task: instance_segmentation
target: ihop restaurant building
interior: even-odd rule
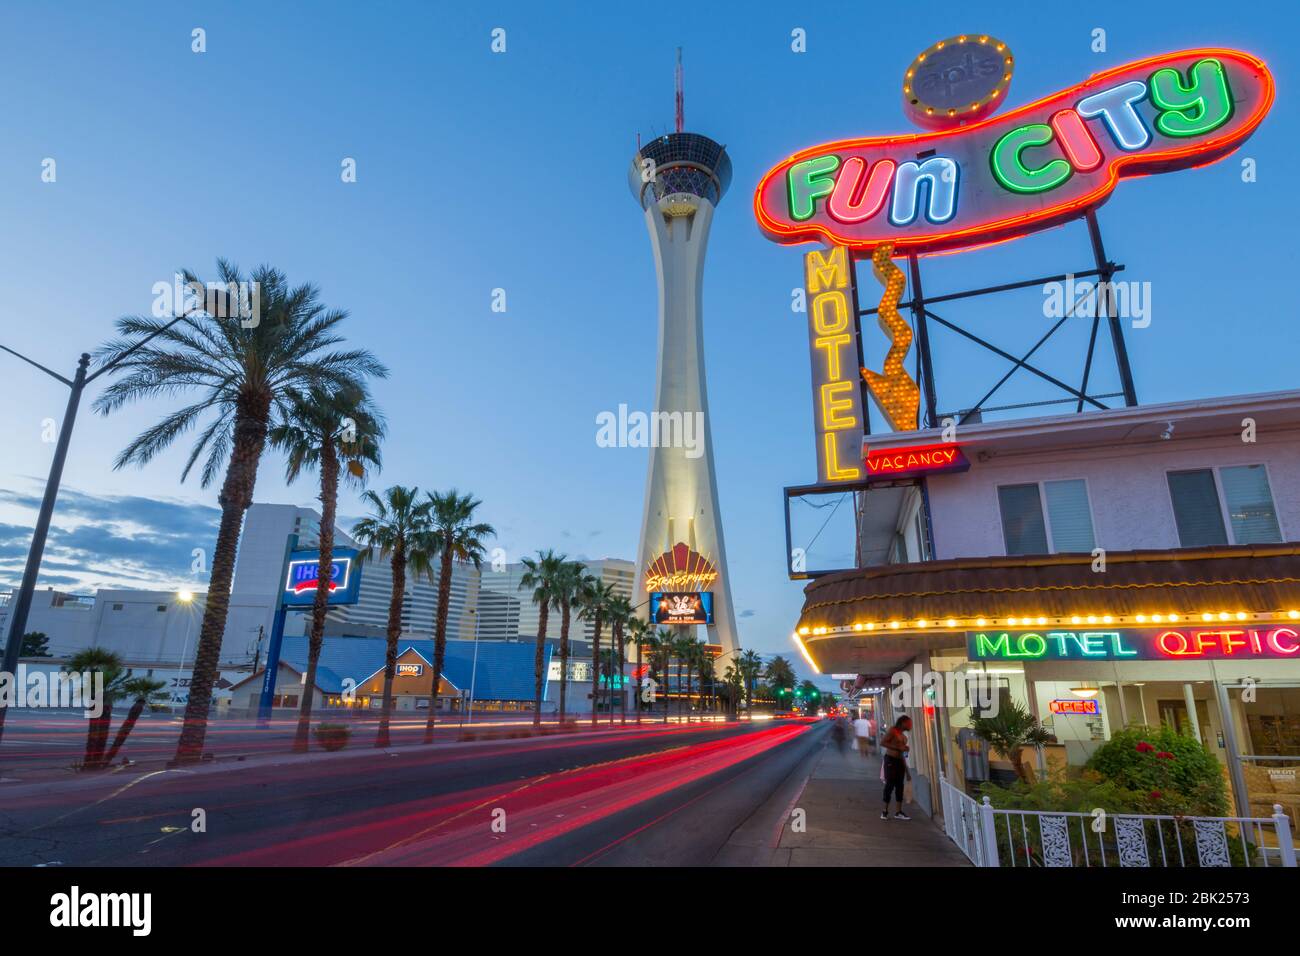
[[[1043,754],[1024,753],[1027,766],[1079,765],[1117,729],[1130,725],[1169,725],[1199,738],[1227,769],[1239,815],[1267,815],[1280,803],[1296,825],[1300,808],[1300,420],[1300,392],[1289,391],[961,426],[957,442],[966,470],[944,467],[870,490],[872,520],[858,523],[858,545],[869,566],[819,577],[807,586],[796,638],[821,673],[857,672],[861,683],[876,684],[903,670],[982,674],[1007,698],[1031,710],[1057,740]],[[912,757],[918,802],[937,808],[938,775],[960,782],[968,706],[915,708]],[[943,444],[937,430],[870,435],[872,455]]]

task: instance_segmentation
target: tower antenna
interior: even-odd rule
[[[682,133],[684,129],[684,85],[681,47],[678,47],[675,75],[675,124],[677,133]]]

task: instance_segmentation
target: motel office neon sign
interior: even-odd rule
[[[1289,626],[1266,626],[1258,628],[1233,628],[1221,627],[1166,629],[1124,629],[1097,631],[1052,630],[1017,632],[967,632],[967,651],[970,660],[993,661],[1076,661],[1099,660],[1112,661],[1133,660],[1148,661],[1260,659],[1300,659],[1300,633]]]
[[[965,248],[1004,240],[1061,224],[1104,202],[1121,179],[1209,164],[1238,148],[1258,126],[1274,101],[1274,82],[1264,62],[1248,54],[1230,49],[1199,49],[1160,55],[1104,71],[1079,84],[1012,111],[959,128],[936,132],[840,140],[801,151],[766,173],[755,192],[755,214],[765,234],[783,243],[818,241],[867,255],[879,245],[892,244],[894,255]]]

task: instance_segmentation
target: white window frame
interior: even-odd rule
[[[1010,481],[995,485],[995,495],[998,505],[999,529],[1004,555],[1011,557],[1007,550],[1006,533],[1002,515],[999,492],[1002,487],[1031,484],[1037,485],[1038,489],[1040,510],[1043,516],[1046,540],[1049,554],[1057,554],[1053,539],[1050,515],[1044,485],[1049,482],[1080,481],[1084,482],[1090,525],[1094,539],[1093,550],[1103,546],[1099,543],[1089,480],[1084,476],[1066,476],[1065,477],[1020,481]]]
[[[1273,482],[1268,461],[1249,460],[1224,464],[1166,468],[1165,473],[1165,489],[1174,536],[1178,547],[1184,547],[1177,524],[1177,518],[1172,499],[1172,490],[1168,481],[1169,475],[1176,472],[1211,471],[1218,501],[1221,517],[1229,545],[1236,546],[1237,542],[1221,479],[1220,471],[1224,468],[1259,466],[1264,469],[1271,503],[1281,539],[1285,542],[1290,540],[1283,522],[1283,517],[1277,506],[1277,500],[1273,490]]]

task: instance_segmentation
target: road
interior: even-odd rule
[[[79,711],[46,712],[15,710],[8,714],[0,755],[0,777],[16,776],[21,779],[32,770],[67,770],[80,762],[85,752],[87,723]],[[204,744],[204,751],[218,757],[287,753],[296,732],[297,716],[276,715],[260,729],[254,719],[227,717],[210,720]],[[143,765],[167,763],[174,755],[181,725],[181,716],[162,713],[141,715],[119,756]],[[466,734],[484,735],[528,730],[532,726],[531,713],[475,715],[471,726],[462,725],[459,715],[440,716],[434,730],[436,740],[455,740]],[[395,713],[390,725],[390,744],[395,747],[423,742],[427,720],[425,715]],[[367,714],[318,715],[313,722],[327,721],[342,722],[351,727],[353,746],[371,746],[377,735],[377,717]],[[113,714],[110,741],[122,723],[125,709],[120,708]],[[556,718],[550,714],[542,720],[547,728],[556,725]],[[584,729],[590,725],[589,716],[577,724]],[[601,715],[602,726],[608,722],[608,715]]]
[[[827,722],[782,721],[656,725],[548,737],[282,757],[261,757],[175,770],[129,768],[49,783],[11,783],[0,789],[0,865],[131,866],[701,865],[744,862],[745,849],[728,844],[738,831],[774,842],[787,815],[788,793],[827,741]]]

